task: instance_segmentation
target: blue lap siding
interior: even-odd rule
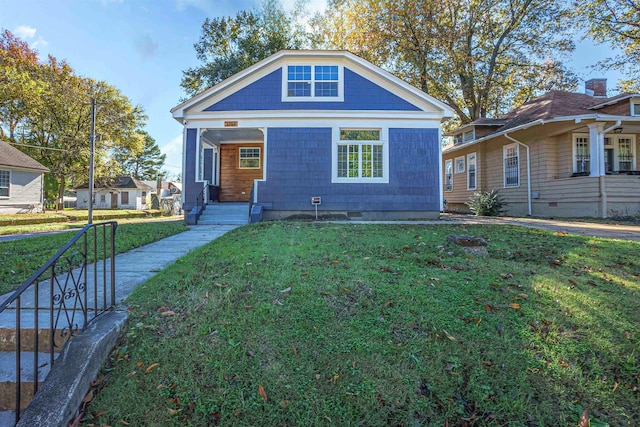
[[[267,147],[267,180],[258,184],[258,203],[265,204],[274,210],[284,211],[311,210],[310,197],[322,196],[322,210],[348,211],[439,211],[438,129],[389,129],[389,184],[331,183],[331,159],[332,137],[330,128],[269,128]]]
[[[279,69],[258,80],[207,108],[203,111],[234,111],[277,110],[360,110],[370,111],[374,110],[397,111],[421,111],[418,107],[348,69],[344,68],[344,102],[317,102],[312,101],[302,102],[282,102],[282,70]]]

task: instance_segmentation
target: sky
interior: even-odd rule
[[[204,19],[233,15],[240,10],[247,10],[257,6],[260,0],[0,0],[0,29],[8,29],[38,51],[41,60],[50,54],[61,60],[66,60],[79,75],[104,81],[117,88],[135,104],[143,107],[148,118],[145,130],[155,139],[162,152],[167,155],[164,168],[175,176],[180,172],[182,145],[182,126],[172,118],[170,111],[185,95],[180,86],[182,70],[199,65],[193,46],[198,40]],[[613,88],[620,77],[619,73],[595,71],[588,67],[611,54],[610,48],[587,41],[578,43],[576,51],[567,63],[584,79],[604,77],[608,79],[608,87]],[[311,0],[309,6],[310,11],[320,10],[326,6],[326,0]],[[291,8],[295,0],[282,0],[284,7]]]

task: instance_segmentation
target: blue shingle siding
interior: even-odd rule
[[[184,195],[185,199],[183,209],[188,212],[196,203],[196,199],[202,189],[201,184],[195,182],[196,167],[197,163],[196,161],[197,129],[187,129],[185,157],[185,166],[183,180]]]
[[[345,93],[343,102],[319,102],[315,101],[287,102],[282,102],[282,69],[277,70],[205,109],[205,111],[236,111],[259,110],[373,110],[406,111],[421,111],[416,106],[350,70],[345,67],[344,72],[344,87]]]
[[[211,183],[213,182],[213,171],[214,153],[214,149],[204,149],[204,153],[203,166],[204,167],[203,174],[203,178]]]
[[[389,169],[390,177],[389,184],[331,183],[331,159],[332,136],[330,128],[269,128],[267,147],[267,181],[258,183],[258,203],[270,204],[273,210],[311,210],[310,197],[322,196],[321,210],[350,211],[439,211],[438,129],[389,129]]]

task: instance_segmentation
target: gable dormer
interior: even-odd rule
[[[466,125],[464,125],[454,130],[445,133],[442,135],[453,137],[454,145],[460,145],[468,143],[488,135],[494,132],[506,123],[506,120],[501,119],[481,118]]]

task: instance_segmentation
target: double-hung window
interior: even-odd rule
[[[629,171],[633,170],[633,162],[634,158],[632,148],[632,138],[623,137],[619,137],[617,143],[618,141],[618,171]]]
[[[10,171],[6,170],[0,170],[0,197],[9,197],[10,193]]]
[[[239,150],[239,169],[260,169],[260,148],[256,147],[240,147]]]
[[[504,188],[519,187],[520,183],[520,173],[519,150],[518,144],[510,144],[503,147],[504,178]]]
[[[453,191],[453,159],[449,159],[445,161],[445,191]]]
[[[283,81],[283,101],[299,101],[303,100],[307,101],[311,100],[316,101],[338,101],[343,99],[342,88],[342,68],[336,65],[288,65],[285,70],[286,80]]]
[[[637,102],[631,102],[631,115],[634,116],[640,116],[640,101],[635,101]]]
[[[467,155],[467,190],[476,190],[476,153],[472,153]]]
[[[590,173],[590,152],[589,141],[588,137],[575,137],[575,157],[574,172],[579,173]]]
[[[341,182],[384,183],[388,182],[387,164],[388,164],[386,144],[382,136],[383,131],[379,129],[339,129],[337,141],[335,141],[333,182]]]

